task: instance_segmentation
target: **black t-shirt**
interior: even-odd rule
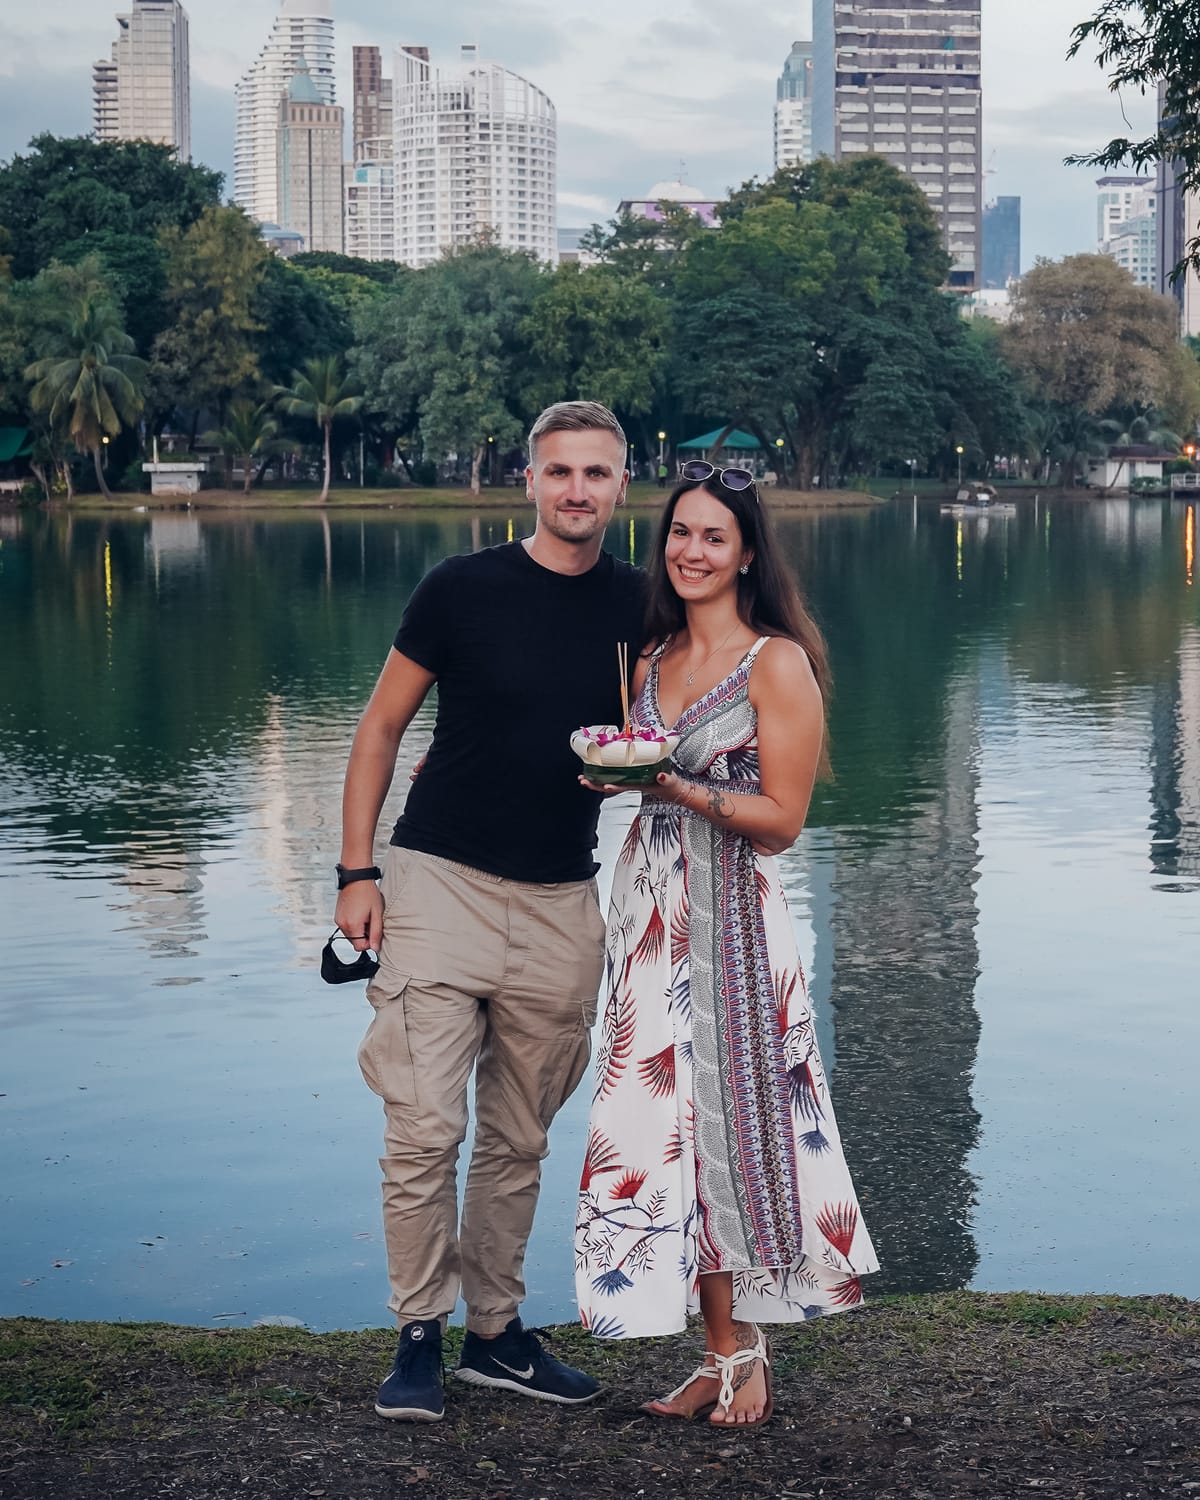
[[[437,676],[438,704],[433,742],[393,833],[392,844],[449,859],[507,879],[551,883],[589,879],[598,868],[593,857],[601,798],[578,784],[580,766],[568,740],[580,725],[621,721],[617,642],[628,642],[631,665],[641,648],[645,597],[642,572],[606,553],[585,575],[565,576],[536,564],[519,541],[442,561],[424,577],[410,599],[395,638],[395,650]]]

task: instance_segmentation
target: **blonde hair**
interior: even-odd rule
[[[535,461],[537,440],[544,436],[555,432],[578,431],[606,431],[621,443],[623,451],[627,450],[626,434],[613,412],[600,402],[578,400],[555,403],[544,410],[535,421],[529,434],[528,446],[531,463]]]

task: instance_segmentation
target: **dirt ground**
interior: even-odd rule
[[[373,1389],[388,1367],[395,1337],[389,1330],[317,1335],[289,1328],[207,1330],[156,1325],[0,1321],[0,1495],[6,1500],[293,1497],[297,1500],[364,1500],[402,1495],[520,1500],[634,1497],[904,1497],[908,1500],[1003,1499],[1031,1494],[1080,1500],[1200,1495],[1200,1304],[1169,1298],[991,1296],[955,1293],[878,1302],[866,1310],[774,1332],[776,1416],[763,1430],[740,1433],[643,1417],[637,1403],[676,1384],[695,1361],[697,1335],[635,1343],[595,1343],[575,1327],[555,1331],[554,1352],[601,1375],[608,1390],[595,1404],[572,1410],[448,1382],[446,1421],[425,1428],[381,1421],[372,1412]]]

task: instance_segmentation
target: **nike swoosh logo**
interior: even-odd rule
[[[527,1380],[532,1378],[534,1374],[534,1370],[531,1363],[525,1370],[518,1370],[503,1363],[493,1356],[493,1362],[513,1375],[518,1378]]]

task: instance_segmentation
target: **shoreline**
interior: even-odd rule
[[[221,1500],[234,1496],[382,1500],[409,1484],[420,1497],[549,1500],[581,1495],[593,1500],[678,1496],[920,1496],[924,1500],[996,1499],[1035,1490],[1058,1498],[1178,1495],[1200,1491],[1200,1303],[1174,1297],[1060,1296],[950,1292],[881,1299],[862,1310],[772,1330],[776,1414],[767,1433],[738,1433],[698,1423],[655,1421],[636,1410],[647,1396],[673,1387],[697,1358],[700,1331],[646,1341],[598,1342],[575,1325],[554,1330],[551,1351],[598,1374],[607,1391],[596,1403],[573,1409],[447,1382],[445,1421],[427,1426],[384,1422],[374,1416],[371,1397],[394,1351],[394,1331],[311,1333],[293,1328],[203,1328],[153,1324],[0,1319],[0,1498],[58,1500],[63,1494],[134,1500],[175,1492],[189,1500]],[[447,1364],[452,1368],[462,1330],[448,1333]]]
[[[27,509],[47,513],[130,515],[147,513],[220,511],[260,516],[287,513],[314,513],[318,515],[336,511],[488,511],[509,512],[533,507],[522,487],[485,487],[478,497],[457,489],[334,489],[325,505],[305,490],[258,491],[247,497],[240,491],[202,490],[192,497],[115,493],[111,501],[100,495],[78,495],[70,501],[63,499],[3,507],[15,510]],[[768,489],[761,492],[774,511],[868,509],[890,503],[890,498],[853,490],[803,491]],[[666,497],[655,485],[631,486],[628,510],[656,509]]]

